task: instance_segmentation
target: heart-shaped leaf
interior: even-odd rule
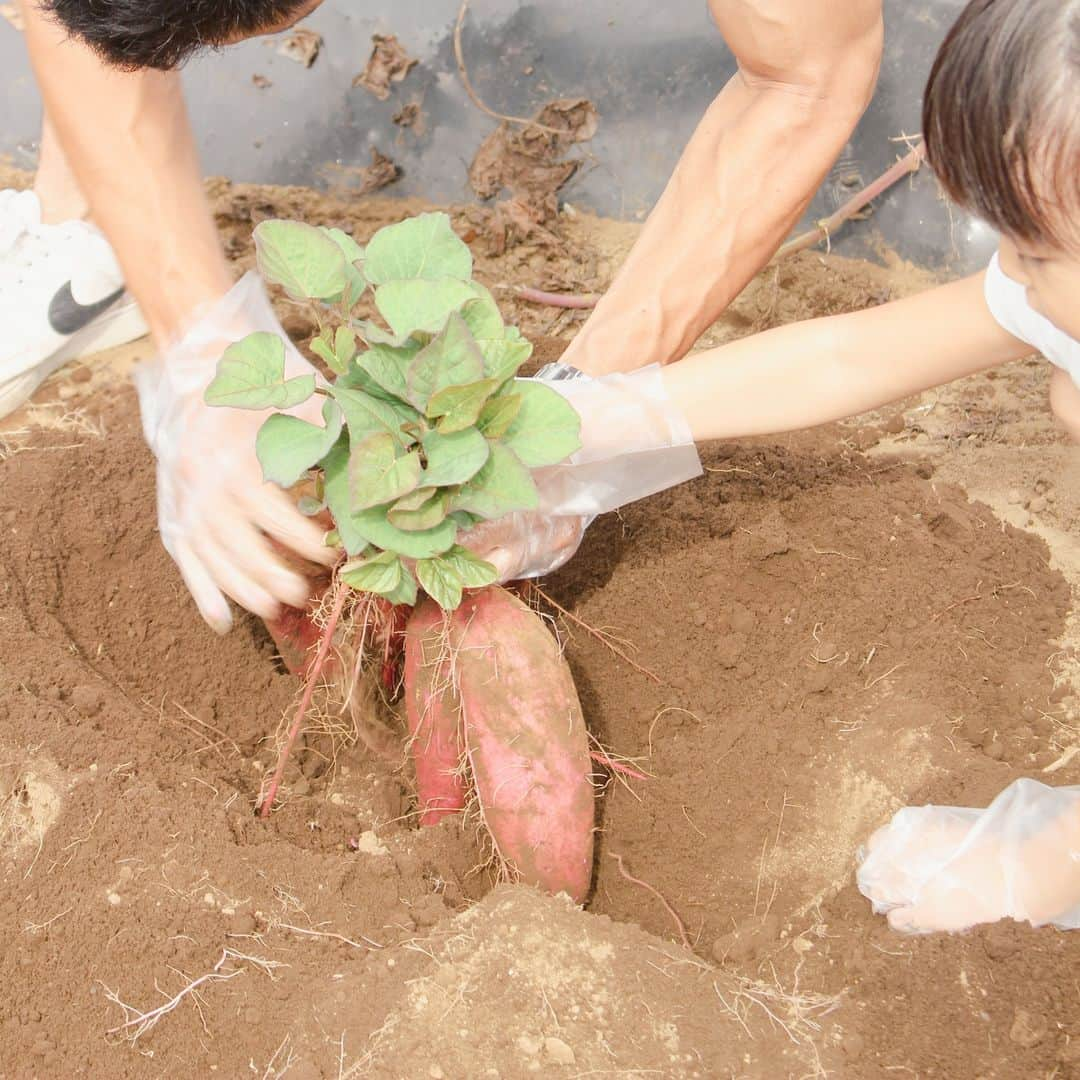
[[[453,567],[440,558],[418,560],[416,567],[416,575],[420,584],[431,598],[435,600],[444,611],[453,611],[460,605],[462,598],[463,583]]]
[[[532,468],[558,464],[581,447],[580,435],[581,421],[576,411],[560,394],[542,383],[530,380],[520,380],[514,384],[514,393],[520,395],[522,403],[518,414],[503,437],[504,444],[512,450],[524,464]]]
[[[448,434],[463,430],[476,424],[481,411],[488,399],[499,388],[499,383],[492,379],[487,379],[465,385],[448,387],[435,393],[428,403],[427,416],[431,418],[442,417],[437,427],[440,432]]]
[[[397,280],[420,279],[434,280],[451,278],[466,282],[472,278],[472,256],[467,246],[454,232],[448,215],[444,213],[426,213],[379,230],[368,243],[365,255],[365,271],[369,281],[377,285]]]
[[[391,433],[397,442],[402,443],[401,424],[412,419],[420,419],[419,414],[406,407],[400,409],[391,404],[361,390],[346,388],[339,382],[332,388],[331,392],[343,411],[351,439],[354,444],[375,433],[382,432]]]
[[[406,558],[414,559],[429,558],[442,553],[453,546],[457,534],[458,524],[448,517],[435,527],[421,531],[408,531],[399,529],[388,520],[386,506],[377,506],[351,516],[351,525],[372,544],[381,549],[395,552]]]
[[[394,606],[402,605],[412,606],[416,604],[418,593],[418,588],[416,580],[411,571],[403,564],[401,579],[397,588],[384,596]]]
[[[408,391],[406,379],[409,366],[420,350],[419,343],[411,342],[404,347],[396,347],[383,344],[373,345],[359,357],[359,364],[386,392],[404,401],[408,401]]]
[[[502,318],[497,303],[488,289],[478,283],[472,283],[476,298],[465,303],[461,309],[462,317],[476,339],[502,339],[505,331]]]
[[[277,334],[261,331],[249,335],[226,349],[218,364],[216,375],[205,391],[204,400],[209,405],[260,410],[270,408],[289,409],[308,399],[315,390],[315,374],[286,379],[285,374],[285,343]]]
[[[352,308],[357,303],[367,287],[367,283],[362,268],[364,249],[356,242],[354,238],[340,229],[322,227],[321,231],[337,244],[345,257],[348,288],[333,300],[344,300],[348,308]]]
[[[519,394],[513,393],[498,396],[488,401],[481,410],[477,423],[478,428],[487,438],[497,439],[503,436],[513,422],[521,408],[522,399]]]
[[[262,466],[264,479],[287,489],[299,481],[303,475],[329,453],[341,435],[343,419],[341,412],[333,400],[326,399],[322,410],[325,426],[321,428],[296,417],[278,413],[270,416],[261,427],[256,438],[256,454]]]
[[[265,278],[283,286],[294,299],[331,299],[343,293],[349,284],[345,255],[337,243],[318,228],[301,222],[277,220],[268,220],[260,223],[254,230],[258,268]]]
[[[388,520],[395,527],[407,532],[425,531],[439,525],[446,517],[450,497],[444,492],[429,488],[419,489],[428,496],[418,504],[414,505],[409,502],[420,492],[415,492],[394,504],[388,512]]]
[[[484,358],[484,371],[487,376],[502,382],[514,376],[522,364],[529,359],[532,352],[532,345],[527,342],[518,342],[501,339],[486,339],[477,342]]]
[[[449,315],[475,296],[470,283],[450,278],[445,278],[437,281],[419,279],[390,281],[378,287],[375,292],[376,306],[395,334],[401,337],[417,332],[437,333],[443,329]]]
[[[453,509],[468,511],[489,520],[498,518],[513,511],[535,509],[539,501],[538,493],[529,471],[510,449],[499,443],[490,443],[490,455],[487,462],[471,481],[462,487],[453,500]]]
[[[352,560],[344,564],[340,571],[340,577],[348,586],[359,591],[365,591],[384,596],[395,591],[401,582],[403,567],[400,559],[395,553],[387,551],[369,558]]]
[[[409,366],[407,377],[408,401],[421,411],[425,410],[432,395],[450,386],[472,383],[483,378],[483,357],[463,320],[456,313],[450,315],[445,327],[429,344],[419,351]]]
[[[413,451],[400,456],[398,443],[390,433],[376,433],[351,446],[349,465],[350,504],[354,513],[394,501],[419,487],[423,464],[418,451]]]
[[[498,582],[498,572],[495,566],[477,556],[466,548],[456,545],[440,557],[444,564],[454,570],[466,588],[483,588]]]
[[[427,464],[422,483],[426,486],[442,488],[464,483],[472,478],[487,461],[490,451],[490,445],[476,429],[468,429],[451,434],[444,434],[437,431],[428,432],[423,438],[422,443]]]

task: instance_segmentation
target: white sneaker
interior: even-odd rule
[[[121,270],[108,242],[96,227],[78,220],[55,225],[42,225],[40,201],[32,191],[0,190],[0,415],[1,419],[23,404],[49,375],[71,360],[142,337],[148,330],[135,302],[125,290]]]

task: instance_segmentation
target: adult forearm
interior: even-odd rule
[[[107,69],[87,47],[67,39],[31,0],[23,0],[27,43],[46,107],[72,171],[86,197],[92,215],[114,247],[128,282],[159,344],[174,339],[200,306],[216,301],[232,284],[203,192],[198,159],[177,74],[153,71],[125,73]]]
[[[673,361],[683,355],[770,257],[797,221],[850,134],[862,103],[774,85],[751,85],[738,73],[714,102],[688,146],[668,186],[611,287],[567,353],[565,361],[593,374]]]

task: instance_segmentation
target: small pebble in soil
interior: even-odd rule
[[[983,751],[986,756],[994,760],[1001,760],[1004,755],[1004,746],[999,740],[993,739],[983,747]]]
[[[103,699],[102,689],[95,685],[86,684],[75,687],[71,696],[72,703],[78,712],[85,717],[91,717],[97,714],[101,707]]]
[[[1030,500],[1027,508],[1033,513],[1040,513],[1046,510],[1047,506],[1047,499],[1043,496],[1039,495]]]
[[[556,1037],[547,1037],[544,1041],[545,1053],[552,1062],[559,1065],[570,1066],[575,1064],[576,1058],[573,1049],[564,1041]]]
[[[863,1037],[856,1033],[851,1033],[844,1037],[841,1046],[844,1054],[851,1059],[856,1059],[862,1055],[865,1045]]]
[[[1045,1017],[1037,1013],[1032,1013],[1019,1007],[1015,1013],[1014,1021],[1010,1029],[1009,1036],[1010,1041],[1025,1048],[1031,1048],[1038,1044],[1046,1035],[1048,1028],[1048,1024]]]

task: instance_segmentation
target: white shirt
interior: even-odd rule
[[[995,320],[1009,333],[1030,345],[1056,366],[1068,372],[1074,383],[1080,388],[1080,341],[1073,338],[1031,307],[1027,300],[1025,287],[1006,275],[1000,266],[999,255],[995,253],[986,270],[984,293],[988,307]]]

